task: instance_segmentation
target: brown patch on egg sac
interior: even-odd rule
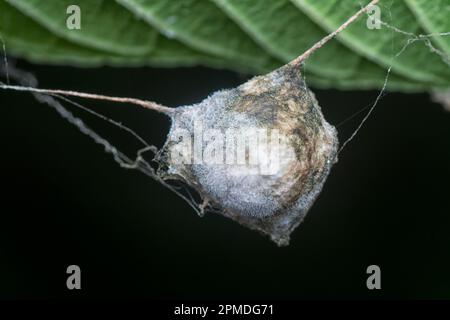
[[[177,108],[172,118],[172,126],[163,150],[166,167],[164,178],[181,180],[196,190],[212,207],[220,209],[221,214],[268,236],[279,245],[288,245],[290,233],[300,224],[320,192],[332,166],[337,160],[338,139],[336,129],[327,123],[315,98],[304,82],[297,67],[287,65],[266,75],[255,77],[237,88],[216,92],[199,104]],[[181,163],[172,156],[180,151],[181,144],[186,142],[186,132],[189,139],[198,139],[195,123],[201,123],[203,132],[212,129],[223,133],[238,132],[242,135],[250,133],[249,137],[267,147],[258,150],[258,160],[257,164],[217,163]],[[261,171],[262,163],[278,158],[276,169],[269,174]],[[252,129],[266,129],[268,133],[265,140],[256,135],[251,137]],[[224,160],[230,155],[223,145]],[[180,140],[180,132],[184,132],[184,138]],[[269,133],[278,131],[278,137]],[[185,149],[195,143],[184,145]],[[206,151],[206,146],[202,145],[202,151]]]

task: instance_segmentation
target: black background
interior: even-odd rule
[[[290,246],[278,248],[266,238],[218,215],[208,215],[200,219],[185,202],[157,183],[138,172],[121,169],[102,148],[58,116],[53,109],[37,103],[30,94],[1,91],[0,96],[1,116],[1,168],[0,261],[0,298],[80,298],[131,297],[180,299],[193,298],[450,298],[450,114],[439,105],[431,102],[428,95],[391,93],[384,97],[362,131],[340,156],[319,198],[302,225],[293,234]],[[202,68],[159,69],[145,68],[126,69],[110,68],[90,69],[31,65],[20,61],[18,66],[37,75],[41,87],[66,89],[150,99],[172,107],[199,102],[213,91],[236,86],[248,78],[231,72]],[[163,116],[128,105],[76,100],[133,128],[148,141],[161,147],[170,123]],[[349,92],[330,90],[314,90],[328,121],[335,125],[374,101],[378,91]],[[130,154],[140,145],[124,132],[83,112],[71,108],[91,126]],[[82,290],[69,292],[66,287],[66,267],[72,264],[80,265],[82,272]],[[366,287],[366,267],[372,264],[380,265],[382,273],[382,290],[369,291]],[[338,127],[341,141],[348,137],[361,120],[361,115]]]

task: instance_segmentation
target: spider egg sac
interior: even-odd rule
[[[255,77],[237,88],[216,92],[197,105],[178,107],[172,117],[172,125],[163,151],[166,170],[165,177],[181,180],[197,191],[204,201],[211,206],[219,209],[222,214],[248,227],[268,235],[279,245],[288,245],[290,233],[300,224],[320,192],[332,166],[337,160],[338,139],[336,129],[327,123],[314,96],[301,77],[298,67],[287,65],[266,75]]]

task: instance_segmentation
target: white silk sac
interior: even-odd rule
[[[279,245],[288,245],[290,233],[299,225],[319,194],[332,166],[337,160],[338,139],[335,128],[326,122],[313,94],[306,86],[297,69],[285,66],[267,75],[256,77],[234,89],[216,92],[199,104],[177,108],[177,112],[172,116],[172,126],[163,150],[166,170],[164,178],[181,180],[195,190],[209,207],[246,226],[266,234]]]

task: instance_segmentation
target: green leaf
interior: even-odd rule
[[[286,62],[290,61],[309,48],[316,42],[326,36],[326,33],[304,14],[299,10],[288,0],[267,1],[241,0],[212,0],[231,17],[263,47],[273,54]],[[313,74],[321,77],[313,77],[313,83],[322,86],[345,88],[370,88],[383,86],[386,76],[387,70],[358,55],[338,42],[334,41],[329,43],[315,54],[306,62],[305,69]],[[415,90],[426,87],[426,85],[415,83],[395,74],[391,74],[388,83],[388,89]]]
[[[175,38],[192,47],[205,52],[230,60],[235,60],[244,64],[249,64],[261,66],[274,65],[279,64],[249,37],[226,15],[216,6],[208,0],[178,0],[174,1],[160,0],[119,0],[117,1],[143,18],[158,29],[165,35],[170,38]]]
[[[146,24],[114,2],[105,0],[79,0],[75,1],[71,0],[44,1],[40,0],[7,0],[9,3],[17,8],[23,13],[31,17],[51,31],[61,37],[91,48],[103,50],[118,54],[129,55],[141,55],[150,52],[154,46],[157,34],[156,30],[146,28]],[[67,8],[71,5],[79,5],[81,12],[81,30],[70,30],[66,25],[69,14],[67,14]],[[146,30],[145,34],[141,30]]]
[[[406,0],[406,3],[428,34],[435,34],[446,33],[446,36],[440,35],[436,35],[432,37],[433,41],[437,43],[440,47],[448,55],[450,55],[450,1],[446,0],[437,0],[433,1],[425,0]]]
[[[8,53],[12,52],[17,55],[24,56],[30,59],[40,61],[50,61],[56,63],[70,63],[85,62],[96,66],[98,59],[102,59],[109,54],[78,46],[57,37],[51,34],[41,26],[22,14],[16,9],[9,5],[4,1],[0,1],[0,34],[4,43]]]
[[[136,57],[123,56],[108,52],[85,47],[72,43],[53,34],[39,24],[23,14],[15,8],[0,0],[0,35],[6,46],[7,52],[40,63],[65,64],[79,66],[88,66],[93,67],[101,65],[126,66],[135,66],[146,65],[162,67],[187,66],[202,64],[215,67],[231,67],[241,71],[243,67],[234,66],[229,62],[215,58],[186,47],[175,41],[167,39],[161,35],[157,35],[155,49],[150,53],[144,56]]]
[[[440,57],[430,52],[423,42],[416,42],[408,46],[400,56],[395,57],[406,45],[410,37],[384,25],[379,29],[368,30],[366,23],[367,19],[359,19],[340,34],[337,38],[353,50],[387,68],[391,66],[393,71],[406,77],[420,81],[429,82],[444,85],[448,85],[450,77],[450,71]],[[357,0],[348,1],[330,0],[325,1],[309,0],[291,0],[310,17],[329,32],[336,29],[349,17],[361,8],[361,2]],[[415,34],[423,33],[423,30],[403,1],[381,0],[379,5],[381,9],[381,20],[403,31]]]
[[[267,73],[299,55],[324,36],[335,29],[369,0],[197,0],[54,0],[50,1],[34,0],[5,0],[0,0],[0,34],[6,43],[7,52],[38,62],[90,66],[104,65],[137,66],[141,65],[168,66],[204,65],[235,70],[248,73]],[[450,67],[441,60],[448,58],[450,37],[436,37],[432,39],[440,51],[431,52],[424,42],[425,38],[414,37],[414,34],[449,32],[450,26],[447,20],[448,1],[407,0],[407,6],[404,1],[381,0],[381,19],[390,25],[370,31],[366,25],[367,18],[362,17],[339,36],[314,53],[304,64],[304,70],[307,81],[313,86],[346,89],[382,88],[389,68],[387,88],[391,90],[412,91],[450,88]],[[78,5],[81,10],[81,30],[69,30],[66,26],[68,5]],[[398,53],[409,41],[413,42],[398,56]],[[396,28],[406,31],[400,33]]]
[[[289,62],[308,49],[317,41],[324,37],[326,33],[293,5],[289,0],[265,1],[243,0],[212,0],[219,6],[231,17],[263,47],[274,56],[285,62]],[[344,78],[354,74],[360,62],[361,57],[353,53],[337,42],[331,42],[328,49],[316,53],[307,62],[305,68],[318,75],[336,78]],[[342,57],[338,61],[334,61],[336,56]]]

